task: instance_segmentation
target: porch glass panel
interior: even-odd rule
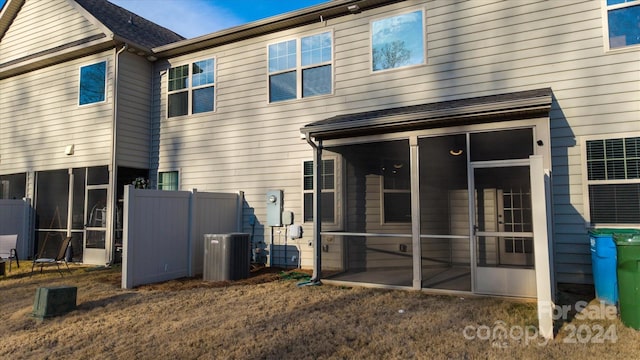
[[[412,286],[413,275],[412,270],[412,260],[413,254],[410,235],[405,236],[364,233],[359,234],[335,233],[323,233],[322,238],[322,277],[334,280],[396,286]]]
[[[525,128],[523,129],[516,129],[497,131],[473,133],[470,136],[470,161],[485,161],[515,159],[525,159],[534,154],[533,145],[533,128]]]
[[[528,166],[513,166],[509,167],[480,168],[475,169],[474,179],[475,183],[476,203],[475,207],[477,223],[477,265],[484,267],[533,267],[533,225],[531,205],[531,193],[530,174]]]
[[[51,238],[61,238],[66,233],[68,213],[69,183],[69,179],[68,170],[41,171],[36,173],[36,195],[35,208],[36,218],[35,222],[36,234],[35,254],[43,247],[52,246],[51,243],[56,240],[48,241]]]
[[[422,287],[426,288],[471,291],[470,237],[466,134],[451,135],[425,138],[419,139],[420,226]]]
[[[412,286],[413,270],[413,254],[411,232],[411,210],[409,145],[407,140],[391,141],[333,147],[328,150],[341,154],[345,176],[342,199],[344,203],[343,231],[323,232],[322,239],[322,264],[323,276],[338,280],[397,286]]]
[[[81,262],[83,258],[84,230],[85,224],[84,217],[86,178],[86,168],[77,168],[73,170],[74,179],[73,188],[72,226],[72,238],[71,242],[72,252],[72,257],[73,261]]]

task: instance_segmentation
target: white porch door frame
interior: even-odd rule
[[[540,335],[546,338],[553,338],[553,312],[554,308],[551,261],[551,252],[549,244],[549,210],[548,206],[549,186],[549,174],[544,168],[543,155],[531,155],[529,159],[494,161],[473,164],[469,165],[469,187],[470,199],[474,199],[475,188],[474,179],[474,169],[479,168],[514,166],[529,166],[530,172],[531,202],[534,249],[534,269],[507,268],[503,269],[477,267],[477,248],[475,238],[475,228],[470,229],[474,239],[471,243],[472,289],[473,293],[484,293],[487,288],[491,292],[501,291],[500,286],[517,287],[516,281],[528,282],[527,286],[533,286],[536,290],[532,297],[537,297],[539,327]],[[475,200],[471,200],[469,206],[471,227],[474,227],[476,217]],[[500,295],[520,296],[524,294],[517,294],[504,292]]]
[[[85,190],[85,224],[83,246],[83,264],[102,265],[108,263],[107,250],[110,239],[111,231],[107,230],[111,228],[111,218],[108,203],[110,193],[109,188],[111,187],[108,184],[104,185],[86,185]],[[90,198],[89,193],[95,191],[105,191],[104,206],[104,212],[101,212],[99,209],[94,209],[89,202]],[[88,232],[101,232],[104,236],[104,247],[88,247]],[[101,213],[101,221],[95,224],[91,223],[92,211],[94,216],[98,213]],[[100,211],[95,213],[94,210]]]
[[[515,160],[499,160],[470,163],[469,174],[469,209],[472,239],[472,289],[474,293],[509,296],[536,297],[535,274],[535,268],[502,267],[492,266],[478,266],[477,236],[485,236],[499,238],[505,236],[514,236],[533,237],[535,242],[535,234],[529,233],[500,232],[496,229],[489,229],[489,231],[477,231],[477,225],[478,209],[476,203],[478,198],[485,195],[480,193],[476,195],[475,170],[485,168],[530,167],[530,159],[519,159]],[[545,194],[534,194],[532,188],[531,198],[543,196]],[[533,223],[539,220],[533,215]],[[546,213],[544,221],[546,224]]]

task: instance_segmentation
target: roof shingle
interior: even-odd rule
[[[73,0],[76,2],[119,37],[133,42],[149,49],[185,39],[184,37],[168,29],[154,23],[138,15],[105,0]]]

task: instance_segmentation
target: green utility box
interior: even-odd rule
[[[614,234],[617,250],[617,269],[620,315],[622,322],[627,326],[636,329],[640,329],[640,234]]]
[[[60,286],[58,287],[43,287],[37,288],[33,308],[33,316],[41,318],[50,317],[61,315],[76,309],[77,287],[69,286]]]

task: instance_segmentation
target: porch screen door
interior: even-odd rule
[[[472,166],[473,173],[472,186],[474,197],[474,212],[475,264],[475,292],[480,293],[502,295],[532,297],[536,297],[536,282],[534,264],[533,218],[531,208],[532,197],[529,160],[521,160],[494,161],[479,165]],[[544,194],[533,194],[533,196],[544,196]]]
[[[106,242],[108,218],[107,209],[107,186],[88,186],[86,194],[86,217],[85,228],[84,255],[83,262],[87,264],[104,265],[106,261]]]

